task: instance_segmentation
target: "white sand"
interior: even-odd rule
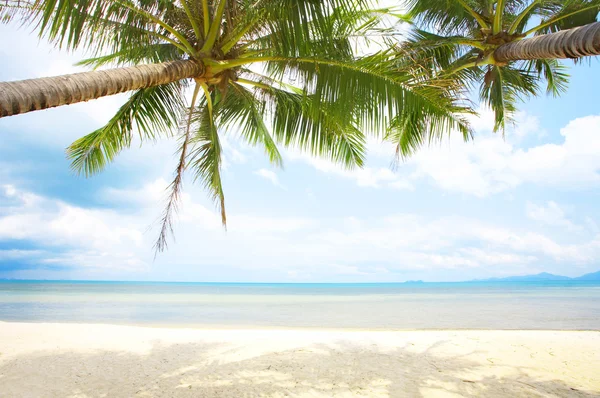
[[[311,397],[542,397],[579,397],[600,396],[600,332],[511,331],[339,331],[285,330],[205,330],[148,328],[104,325],[0,323],[0,397]]]

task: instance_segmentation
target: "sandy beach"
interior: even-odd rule
[[[0,323],[0,397],[339,397],[457,397],[461,396],[512,397],[583,397],[600,396],[600,332],[548,331],[344,331],[300,330],[211,330],[75,324]]]

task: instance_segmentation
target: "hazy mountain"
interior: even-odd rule
[[[550,274],[545,272],[533,275],[515,276],[508,277],[502,278],[493,278],[477,280],[477,281],[492,282],[496,281],[509,282],[524,282],[547,281],[566,281],[570,280],[585,281],[600,281],[600,271],[594,273],[590,273],[579,277],[573,278],[568,277],[559,275]]]
[[[576,278],[572,278],[575,280],[584,281],[600,281],[600,271],[597,271],[597,272],[586,274],[582,276]]]

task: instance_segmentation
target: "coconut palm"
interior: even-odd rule
[[[600,54],[600,23],[595,23],[600,7],[600,0],[409,0],[408,18],[412,23],[410,39],[398,46],[409,57],[416,67],[433,77],[454,78],[470,90],[479,87],[480,101],[489,106],[495,112],[495,131],[504,130],[506,122],[511,120],[519,100],[539,94],[545,82],[547,92],[557,96],[565,90],[569,77],[564,66],[558,59]],[[413,149],[409,135],[406,139],[405,152]],[[402,136],[402,129],[396,134]]]
[[[0,20],[17,21],[36,28],[40,36],[65,49],[86,49],[94,56],[79,63],[93,68],[118,67],[58,77],[0,83],[0,115],[5,116],[88,100],[122,92],[133,91],[130,97],[106,125],[74,142],[67,151],[75,170],[88,176],[99,172],[138,136],[142,141],[175,136],[179,139],[178,160],[156,248],[163,251],[172,227],[172,215],[177,207],[185,170],[191,170],[216,202],[225,226],[226,222],[225,201],[221,180],[222,134],[236,134],[251,145],[261,145],[272,164],[282,165],[282,158],[278,146],[292,147],[325,157],[348,167],[361,167],[364,161],[366,140],[363,131],[384,132],[391,122],[415,122],[432,137],[457,128],[466,136],[470,131],[461,113],[468,110],[456,100],[457,91],[452,80],[437,79],[434,84],[413,73],[394,52],[383,50],[365,53],[366,45],[356,42],[367,31],[382,32],[381,17],[391,13],[385,9],[370,9],[369,0],[80,0],[75,2],[58,0],[5,1],[0,1]],[[186,103],[185,96],[190,90],[192,100]],[[354,47],[362,48],[361,56]]]

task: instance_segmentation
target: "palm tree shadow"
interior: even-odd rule
[[[20,356],[4,362],[0,366],[0,396],[5,397],[217,397],[356,397],[421,397],[443,393],[450,396],[479,397],[553,396],[564,397],[594,397],[595,393],[578,390],[559,380],[541,380],[530,377],[523,368],[517,369],[517,374],[507,378],[488,376],[469,379],[465,375],[477,373],[484,366],[463,356],[443,357],[432,353],[433,345],[424,352],[412,352],[409,347],[385,350],[354,345],[341,341],[333,345],[317,344],[310,347],[237,358],[235,350],[227,352],[229,346],[222,344],[191,344],[155,345],[148,354],[138,354],[129,352],[57,353],[41,352]]]

